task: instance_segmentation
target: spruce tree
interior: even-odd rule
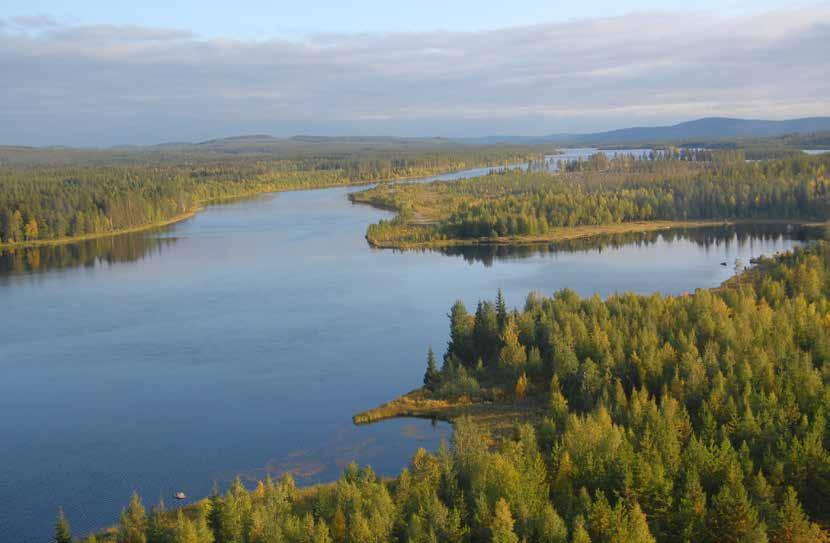
[[[147,543],[147,522],[145,509],[137,493],[134,493],[127,508],[122,511],[117,538],[117,543]]]
[[[507,502],[504,498],[500,498],[495,506],[493,517],[491,524],[492,543],[519,543],[519,539],[513,530],[514,520]]]
[[[468,364],[472,363],[474,359],[473,346],[473,325],[474,321],[468,313],[463,301],[459,300],[454,303],[448,316],[450,319],[450,340],[448,343],[445,359],[453,356],[459,360]]]
[[[59,509],[59,510],[57,519],[55,525],[54,539],[55,543],[72,543],[71,528],[62,508]]]
[[[828,534],[824,533],[819,526],[811,522],[804,513],[795,491],[792,487],[788,487],[778,514],[774,528],[771,534],[771,543],[820,543],[828,541]]]
[[[436,389],[440,381],[440,375],[437,368],[434,353],[431,347],[428,350],[427,368],[423,380],[424,385],[428,390],[433,391]]]
[[[675,515],[676,536],[678,541],[692,543],[702,540],[706,515],[706,495],[701,485],[697,471],[693,467],[686,474],[678,505],[678,509]]]
[[[582,516],[577,516],[574,521],[574,524],[572,532],[572,543],[591,543],[591,539],[586,529],[584,520]]]
[[[744,486],[740,480],[733,475],[728,475],[729,479],[714,498],[707,517],[707,529],[710,540],[726,543],[742,543],[757,540],[764,538],[763,527],[759,525],[757,512],[750,502]]]
[[[561,429],[563,428],[568,416],[568,403],[561,391],[558,376],[554,375],[551,380],[550,389],[550,396],[549,405],[551,417]]]
[[[498,325],[500,331],[503,331],[507,323],[508,316],[507,312],[506,303],[501,289],[498,289],[496,303],[496,312]]]
[[[518,328],[514,319],[510,319],[505,328],[502,335],[502,340],[503,346],[499,353],[500,362],[507,367],[517,369],[525,365],[527,358],[527,354],[524,347],[520,342],[518,336]]]
[[[332,536],[335,543],[342,543],[346,541],[347,533],[347,522],[344,514],[342,508],[338,505],[334,513],[332,520]]]

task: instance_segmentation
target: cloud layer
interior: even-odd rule
[[[45,15],[0,20],[0,143],[102,145],[200,139],[249,132],[338,134],[465,135],[583,131],[628,125],[672,122],[711,114],[775,119],[830,113],[830,4],[725,21],[702,15],[651,13],[470,33],[443,32],[372,35],[318,35],[302,41],[202,39],[188,31],[125,26],[69,26]]]

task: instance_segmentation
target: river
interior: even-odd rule
[[[352,426],[351,415],[414,388],[421,382],[428,346],[442,353],[448,336],[447,312],[455,299],[463,298],[469,306],[503,288],[509,306],[521,305],[530,290],[549,294],[566,286],[584,295],[630,291],[674,294],[718,285],[734,273],[734,261],[788,249],[818,233],[774,227],[722,228],[606,239],[600,244],[405,252],[371,249],[363,238],[367,226],[391,213],[350,203],[346,196],[354,187],[272,194],[211,207],[188,220],[165,229],[0,256],[0,512],[0,541],[41,542],[49,539],[57,507],[63,506],[77,536],[113,523],[135,489],[149,505],[180,490],[195,498],[209,494],[214,483],[224,486],[237,475],[248,481],[289,471],[301,485],[334,479],[349,460],[371,464],[380,474],[395,474],[419,446],[433,449],[450,434],[447,425],[415,420],[395,420],[364,427]],[[441,176],[447,180],[478,174],[481,170]]]

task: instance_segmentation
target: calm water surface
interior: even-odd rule
[[[291,471],[301,484],[334,479],[349,460],[369,463],[381,474],[397,473],[417,447],[433,448],[450,434],[447,425],[401,419],[366,427],[353,427],[351,415],[416,387],[422,379],[427,346],[442,352],[447,340],[447,311],[459,296],[470,305],[503,289],[510,305],[520,305],[532,289],[548,294],[567,286],[584,295],[622,291],[678,293],[719,284],[733,273],[733,261],[784,250],[818,234],[806,231],[718,229],[605,239],[600,245],[577,244],[526,248],[453,249],[442,252],[372,250],[364,240],[366,226],[390,214],[348,202],[346,188],[276,194],[214,207],[166,230],[0,256],[0,541],[47,541],[57,507],[62,504],[78,536],[113,522],[134,489],[150,504],[181,489],[194,498],[208,494],[214,482],[224,485],[237,475],[249,480]]]

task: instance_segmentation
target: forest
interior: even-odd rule
[[[407,184],[378,187],[351,195],[352,200],[398,211],[397,217],[369,226],[367,238],[374,246],[393,247],[450,244],[461,241],[514,241],[518,239],[553,240],[567,228],[667,221],[672,222],[756,220],[826,221],[830,214],[830,184],[826,176],[830,162],[830,155],[798,156],[775,160],[746,161],[741,151],[683,151],[655,153],[644,157],[621,156],[611,159],[600,153],[576,162],[560,164],[558,173],[526,169],[498,169],[485,176],[453,183]]]
[[[757,260],[754,267],[717,288],[679,296],[622,294],[584,299],[568,289],[546,297],[531,292],[521,310],[510,310],[500,291],[495,301],[481,301],[471,313],[460,300],[450,310],[450,338],[441,365],[429,348],[423,388],[414,393],[447,405],[482,406],[485,410],[508,404],[516,413],[509,435],[496,438],[483,415],[455,417],[452,442],[434,452],[419,450],[397,477],[382,480],[368,467],[348,466],[335,483],[299,490],[289,475],[276,482],[268,479],[249,489],[238,480],[226,490],[185,509],[169,510],[162,504],[148,509],[135,494],[114,528],[85,540],[125,543],[336,542],[563,542],[827,542],[830,517],[830,245],[820,242],[782,255]],[[60,543],[71,541],[69,521],[59,512],[54,538]]]
[[[4,148],[0,162],[0,245],[31,244],[43,241],[88,237],[148,226],[182,217],[213,201],[259,193],[365,183],[433,174],[446,171],[528,160],[540,154],[540,149],[522,147],[417,146],[413,148],[374,149],[370,143],[344,151],[337,147],[314,147],[283,156],[251,152],[240,156],[227,152],[218,157],[216,153],[174,153],[162,159],[153,154],[104,152],[56,151],[23,149],[15,152]],[[76,160],[70,165],[63,164],[62,160]]]

